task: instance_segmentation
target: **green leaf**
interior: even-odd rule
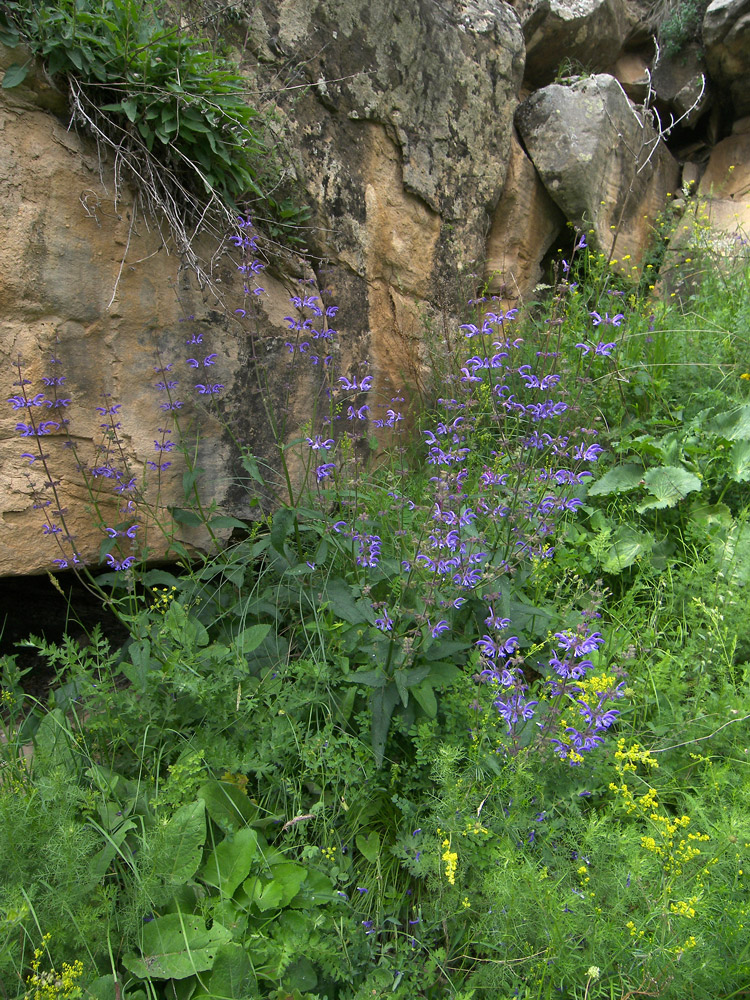
[[[225,838],[210,855],[200,873],[201,879],[209,885],[219,888],[223,895],[231,897],[237,888],[248,876],[258,848],[258,834],[250,827],[239,830],[232,838]]]
[[[299,995],[298,991],[302,991],[309,995],[311,991],[315,989],[318,979],[315,969],[309,959],[302,957],[295,961],[284,970],[283,977],[285,992],[292,990]]]
[[[360,852],[370,863],[374,864],[377,860],[380,853],[380,835],[378,831],[374,830],[366,837],[362,834],[357,835],[355,839],[356,845]]]
[[[206,837],[205,804],[202,799],[180,807],[170,819],[163,831],[163,838],[154,851],[153,866],[156,874],[168,885],[178,885],[188,881],[195,873],[199,867]]]
[[[380,768],[383,762],[388,732],[393,711],[400,698],[395,682],[391,681],[388,685],[373,692],[371,699],[371,739],[376,767]]]
[[[176,507],[171,509],[171,513],[174,520],[181,524],[191,527],[203,526],[204,520],[192,511]]]
[[[620,526],[611,538],[613,542],[602,564],[603,569],[609,573],[616,574],[633,564],[636,560],[649,551],[653,543],[653,538],[649,533],[643,534],[627,525]]]
[[[733,480],[737,482],[746,482],[750,481],[750,440],[739,440],[734,443],[730,453],[730,475]]]
[[[258,995],[257,982],[250,959],[245,948],[240,943],[223,944],[217,953],[208,984],[208,996],[213,1000],[237,1000],[237,998],[254,997]]]
[[[307,868],[291,862],[283,862],[272,866],[273,883],[281,888],[281,906],[287,906],[296,896],[307,877]]]
[[[437,700],[432,685],[426,682],[411,689],[411,693],[424,712],[431,718],[435,718],[437,714]]]
[[[249,627],[245,629],[235,638],[234,643],[235,647],[241,655],[247,654],[254,651],[263,643],[271,629],[270,624],[257,624]]]
[[[241,463],[245,471],[249,474],[252,479],[261,485],[264,485],[264,481],[258,469],[257,461],[253,455],[249,453],[245,453],[242,457]]]
[[[343,579],[329,580],[326,585],[323,596],[336,616],[346,622],[353,625],[370,623],[374,624],[375,616],[369,603],[361,599],[355,598],[351,588]]]
[[[129,120],[134,123],[138,117],[139,113],[139,107],[137,101],[132,98],[126,98],[121,103],[121,108]]]
[[[224,781],[212,780],[203,785],[198,792],[198,797],[205,802],[207,812],[211,818],[223,831],[236,831],[250,824],[257,816],[257,809],[243,792],[235,785]]]
[[[2,82],[2,89],[11,89],[21,84],[26,78],[30,68],[30,64],[26,63],[22,65],[13,63],[9,66],[5,72]]]
[[[272,524],[270,535],[272,547],[283,554],[283,544],[293,528],[295,517],[295,512],[290,508],[282,507],[273,515]]]
[[[750,439],[750,404],[745,404],[739,408],[716,415],[706,423],[706,430],[719,435],[730,441],[742,439]]]
[[[382,668],[376,668],[374,669],[361,669],[350,674],[343,679],[349,683],[360,683],[366,686],[376,688],[383,688],[389,679]]]
[[[638,486],[641,482],[644,472],[643,466],[631,463],[617,466],[609,470],[588,488],[588,496],[603,496],[630,490]]]
[[[645,501],[636,508],[640,512],[653,508],[661,509],[674,506],[691,492],[701,490],[701,481],[697,476],[680,466],[661,466],[649,470],[645,473],[644,480],[646,487],[655,499]]]
[[[132,954],[123,956],[123,964],[133,974],[143,979],[183,979],[196,973],[207,971],[213,967],[220,946],[229,942],[232,936],[229,930],[215,922],[209,931],[203,917],[179,912],[156,918],[143,926],[141,944],[142,958]]]

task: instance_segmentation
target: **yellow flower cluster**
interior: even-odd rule
[[[333,862],[335,859],[337,848],[336,846],[330,846],[321,848],[321,853],[328,861]]]
[[[696,912],[695,908],[695,904],[697,901],[697,897],[690,897],[687,901],[679,900],[670,904],[670,909],[672,913],[691,919],[695,917]]]
[[[46,944],[50,939],[50,934],[45,934],[42,940],[42,946],[34,950],[34,957],[31,963],[31,973],[27,976],[26,983],[27,989],[23,1000],[79,1000],[83,995],[81,987],[76,983],[83,973],[83,961],[77,960],[71,964],[64,962],[59,973],[53,968],[49,971],[41,971],[40,967]]]
[[[162,615],[166,614],[172,602],[177,597],[177,588],[173,586],[170,588],[152,588],[153,601],[151,609]]]
[[[441,857],[445,864],[445,877],[451,885],[455,885],[455,877],[457,869],[458,857],[457,853],[451,850],[451,840],[446,838],[442,842],[444,851]]]

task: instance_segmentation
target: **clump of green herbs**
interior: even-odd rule
[[[137,187],[152,187],[163,203],[176,196],[179,207],[195,221],[205,215],[207,205],[235,211],[238,204],[252,204],[256,215],[267,220],[270,235],[292,242],[305,214],[284,174],[267,115],[247,102],[247,84],[235,64],[218,54],[208,41],[161,20],[158,5],[140,0],[5,0],[0,6],[4,43],[14,45],[22,41],[53,78],[67,83],[75,122],[123,158]],[[1,85],[7,89],[21,84],[31,68],[31,59],[14,63],[7,69]]]

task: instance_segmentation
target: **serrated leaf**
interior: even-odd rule
[[[142,979],[183,979],[196,973],[206,971],[212,968],[220,946],[229,942],[232,936],[229,930],[215,922],[209,931],[203,917],[179,913],[171,913],[153,920],[143,926],[141,945],[142,957],[131,954],[124,956],[122,961],[128,971]]]
[[[702,484],[698,476],[679,466],[661,466],[656,468],[649,469],[644,476],[644,484],[655,500],[646,500],[636,509],[640,512],[653,508],[661,509],[673,506],[686,497],[690,493],[701,489]]]
[[[637,487],[641,482],[644,472],[643,466],[632,463],[628,463],[614,467],[609,470],[588,488],[588,496],[603,496],[628,491]]]

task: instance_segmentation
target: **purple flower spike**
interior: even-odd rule
[[[324,463],[316,468],[316,476],[318,483],[323,480],[332,476],[335,469],[336,468],[335,463]]]

